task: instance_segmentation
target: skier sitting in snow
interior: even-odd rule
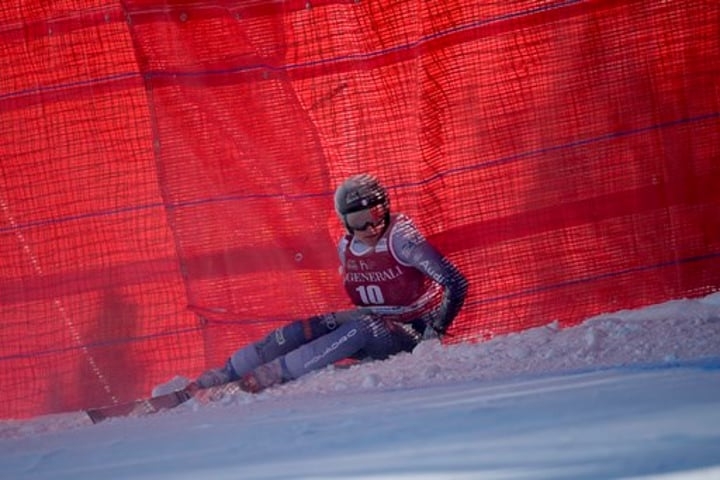
[[[274,385],[286,382],[349,357],[357,359],[384,359],[399,352],[411,352],[422,339],[443,335],[464,304],[468,282],[458,269],[425,239],[406,215],[390,213],[388,193],[376,178],[367,173],[349,177],[335,192],[335,210],[348,231],[338,244],[345,289],[356,308],[298,320],[272,332],[263,339],[240,349],[231,355],[224,367],[207,371],[188,387],[192,390],[208,388],[236,380],[244,391],[257,392]]]

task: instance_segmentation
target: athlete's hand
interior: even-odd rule
[[[433,324],[428,324],[423,334],[422,341],[440,339],[442,338],[443,332],[441,332],[436,329],[431,325]]]

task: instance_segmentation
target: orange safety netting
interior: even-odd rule
[[[348,174],[374,172],[389,187],[394,210],[407,212],[438,247],[469,276],[470,290],[466,305],[451,331],[451,341],[479,340],[556,321],[567,327],[595,314],[712,292],[720,288],[720,7],[716,0],[680,2],[590,0],[541,2],[338,0],[57,1],[0,5],[0,381],[5,392],[0,417],[23,417],[122,401],[148,394],[152,386],[177,374],[196,375],[206,367],[222,363],[230,352],[289,320],[348,306],[337,273],[335,242],[342,232],[332,207],[332,190]]]

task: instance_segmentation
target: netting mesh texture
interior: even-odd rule
[[[400,1],[63,1],[4,2],[0,10],[0,376],[5,393],[0,417],[23,417],[121,401],[147,394],[153,385],[179,373],[191,376],[223,361],[231,351],[289,320],[348,306],[340,284],[335,246],[342,229],[332,210],[332,191],[344,177],[367,170],[379,176],[392,194],[392,209],[410,214],[426,235],[466,273],[471,284],[466,306],[451,330],[451,341],[475,341],[556,321],[567,327],[595,314],[715,291],[720,284],[720,86],[720,6],[714,1],[432,2]]]

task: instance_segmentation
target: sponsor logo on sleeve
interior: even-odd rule
[[[445,280],[443,275],[433,269],[428,260],[424,260],[419,263],[427,275],[437,282],[442,284]]]

